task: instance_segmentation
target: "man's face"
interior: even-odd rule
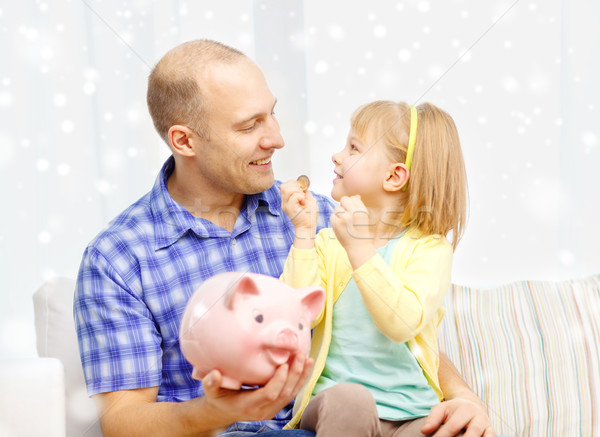
[[[271,187],[274,181],[271,158],[275,151],[284,146],[278,122],[274,114],[276,100],[270,90],[260,69],[251,60],[243,60],[233,64],[219,64],[209,67],[201,76],[208,106],[208,116],[206,129],[209,140],[198,140],[195,149],[199,176],[209,188],[215,190],[215,194],[251,194],[261,192]]]

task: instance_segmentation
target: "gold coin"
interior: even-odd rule
[[[300,175],[297,179],[297,183],[298,181],[302,188],[303,189],[308,189],[310,185],[310,181],[307,175]]]

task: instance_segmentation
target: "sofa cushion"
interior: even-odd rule
[[[513,283],[490,289],[453,285],[445,300],[447,313],[440,330],[440,347],[456,365],[465,379],[487,406],[496,431],[500,434],[515,436],[535,436],[550,435],[563,436],[600,435],[600,275],[584,279],[555,282],[527,281]]]
[[[0,360],[0,436],[30,436],[65,437],[65,397],[64,370],[60,360],[53,358],[27,358],[25,359],[16,359]]]
[[[40,357],[54,357],[60,359],[65,370],[66,406],[66,436],[89,437],[102,436],[95,407],[93,402],[87,394],[79,353],[73,315],[73,299],[75,287],[75,280],[59,277],[44,283],[33,295],[35,321],[37,345],[37,352]]]

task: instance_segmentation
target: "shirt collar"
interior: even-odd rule
[[[282,182],[276,180],[272,186],[267,190],[263,192],[246,196],[245,209],[248,216],[252,216],[260,204],[266,206],[270,214],[277,216],[281,215],[281,200],[279,188]]]
[[[190,230],[202,238],[221,237],[230,237],[231,233],[207,220],[195,217],[179,204],[173,200],[167,189],[167,181],[176,164],[172,155],[166,161],[160,171],[151,192],[150,206],[154,220],[155,240],[155,251],[164,248],[174,243]],[[276,180],[274,185],[266,191],[257,194],[247,195],[240,216],[244,220],[248,221],[258,209],[259,205],[265,205],[269,213],[276,216],[280,215],[281,201],[279,190],[280,182]]]

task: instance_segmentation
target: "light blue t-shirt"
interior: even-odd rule
[[[389,339],[378,330],[365,306],[355,281],[352,278],[334,305],[332,317],[332,338],[324,369],[313,391],[313,395],[338,383],[345,382],[359,383],[367,387],[375,398],[380,419],[399,421],[427,416],[432,406],[439,402],[434,390],[429,384],[418,362],[412,353],[407,343],[398,343]],[[388,264],[400,235],[377,250]],[[403,317],[399,311],[398,317]]]

